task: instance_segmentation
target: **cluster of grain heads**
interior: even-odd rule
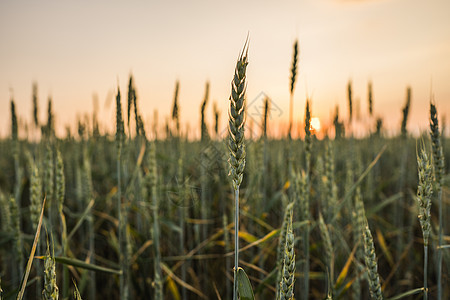
[[[230,172],[235,200],[235,262],[233,299],[238,300],[237,289],[237,277],[239,245],[239,187],[242,181],[245,164],[245,144],[244,139],[245,115],[246,79],[246,71],[248,63],[248,46],[247,40],[237,62],[235,72],[231,85],[231,90],[229,114],[229,135],[228,146],[230,153],[229,163],[230,165]]]
[[[235,298],[247,299],[250,284],[240,264],[245,260],[252,269],[252,283],[261,281],[255,293],[258,298],[268,298],[276,287],[275,297],[307,299],[326,292],[325,278],[329,277],[327,297],[362,299],[369,294],[367,278],[379,286],[379,280],[373,278],[373,262],[365,266],[364,242],[374,247],[367,232],[363,201],[371,208],[372,221],[383,253],[379,273],[386,274],[384,294],[390,295],[404,289],[411,295],[416,291],[406,284],[420,287],[420,294],[445,294],[448,288],[445,284],[446,274],[426,275],[439,269],[428,267],[427,253],[446,254],[447,247],[430,233],[430,198],[436,211],[435,230],[443,240],[445,228],[445,190],[444,157],[445,139],[438,125],[436,107],[431,103],[430,120],[432,154],[419,152],[419,188],[411,171],[414,146],[410,138],[379,138],[345,139],[344,127],[349,121],[345,110],[345,118],[336,114],[336,141],[317,140],[311,127],[311,102],[307,99],[304,116],[304,141],[270,139],[270,99],[264,99],[260,140],[251,141],[244,139],[246,74],[247,60],[247,44],[239,57],[232,83],[229,112],[229,136],[226,141],[230,155],[231,177],[235,208],[234,220],[230,220],[224,161],[215,153],[222,151],[218,125],[219,113],[215,104],[210,140],[207,133],[208,90],[199,102],[203,107],[202,136],[205,143],[190,142],[181,137],[180,122],[179,82],[175,83],[175,91],[171,116],[165,116],[169,139],[148,143],[138,161],[146,154],[144,165],[135,167],[134,160],[145,135],[142,117],[137,114],[136,96],[132,80],[129,85],[128,112],[117,91],[117,113],[116,144],[110,135],[92,134],[95,121],[79,118],[79,136],[57,139],[51,134],[54,120],[50,107],[48,120],[40,121],[45,131],[41,143],[23,138],[21,123],[13,101],[10,137],[0,142],[4,154],[0,164],[6,170],[0,177],[0,202],[1,244],[0,264],[3,289],[11,293],[20,279],[20,252],[30,248],[30,227],[37,231],[44,190],[53,210],[45,213],[45,223],[52,221],[51,233],[55,237],[56,271],[61,298],[81,297],[67,288],[66,264],[62,261],[82,257],[91,268],[80,272],[79,266],[73,266],[74,274],[80,281],[80,289],[87,299],[98,297],[114,298],[120,289],[120,298],[164,298],[163,291],[172,292],[175,300],[177,288],[182,299],[190,298],[191,286],[213,299],[207,282],[217,283],[216,294],[225,299],[232,299],[232,280],[222,280],[236,265]],[[399,203],[400,194],[407,199],[408,191],[418,189],[414,200],[419,202],[420,223],[423,233],[424,253],[413,241],[417,214],[406,215],[410,202]],[[357,167],[360,158],[369,159],[377,147],[373,143],[385,143],[392,146],[371,179],[370,165],[364,173]],[[119,262],[115,275],[110,277],[96,272],[97,280],[88,273],[97,268],[94,261],[111,266],[113,261]],[[41,297],[44,275],[43,264],[33,265],[30,283],[37,286]],[[207,169],[193,159],[199,147],[219,146],[205,153]],[[165,198],[166,188],[176,192],[180,207],[172,206]],[[295,47],[290,92],[294,93],[298,54]],[[369,114],[373,113],[372,85],[368,82]],[[27,178],[15,180],[7,175],[18,174],[25,165]],[[333,278],[333,265],[338,270],[346,260],[345,268]],[[385,235],[386,242],[381,233],[382,228],[398,228]],[[278,208],[289,212],[282,225],[283,213],[273,213]],[[235,236],[236,262],[230,254],[233,249],[233,232]],[[226,254],[223,259],[209,259],[218,256],[222,246]],[[131,241],[136,243],[134,256],[130,259]],[[134,137],[133,108],[138,127]],[[358,101],[353,104],[353,117],[357,116]],[[247,244],[245,251],[239,251],[239,242]],[[398,235],[404,238],[403,244],[395,244]],[[40,243],[41,255],[45,255],[45,243]],[[152,136],[157,137],[156,116]],[[17,197],[18,190],[27,189],[22,197]],[[80,215],[80,209],[89,203],[89,208]],[[382,123],[380,118],[377,135],[381,135]],[[33,89],[33,101],[37,102],[37,91]],[[172,271],[167,278],[161,269]],[[389,266],[382,268],[382,261],[389,261]],[[66,238],[65,219],[70,233]],[[195,200],[188,208],[185,200]],[[91,210],[94,196],[97,208]],[[173,185],[174,174],[180,181]],[[28,296],[33,297],[34,291],[27,290]],[[97,283],[97,293],[90,293]],[[158,151],[158,161],[155,156],[155,144]],[[318,256],[309,258],[309,251]],[[424,187],[423,178],[429,179]],[[116,201],[111,209],[110,200]],[[419,258],[424,255],[424,265]],[[398,255],[399,260],[389,258]]]
[[[290,101],[289,122],[289,127],[288,136],[290,139],[292,134],[293,120],[293,105],[294,89],[296,81],[297,73],[298,52],[298,41],[296,40],[293,47],[294,48],[292,62],[291,74],[290,89]]]
[[[291,212],[289,218],[287,226],[284,249],[284,254],[282,266],[282,277],[279,283],[279,294],[277,295],[277,299],[284,300],[290,300],[294,299],[294,291],[295,269],[295,263],[294,240],[294,236],[292,228],[292,207]]]
[[[431,230],[431,212],[432,180],[432,167],[428,156],[425,150],[423,144],[420,152],[417,157],[419,182],[417,192],[417,198],[419,209],[419,216],[420,224],[422,229],[424,244],[424,299],[427,299],[427,271],[428,249],[428,241]]]
[[[441,248],[443,241],[443,213],[442,190],[444,175],[444,158],[438,119],[436,107],[433,103],[430,102],[430,133],[432,144],[432,152],[433,166],[434,176],[437,194],[439,210],[438,221],[439,225],[438,232],[438,242],[439,248],[437,254],[438,254],[437,271],[438,299],[442,299],[442,248]]]
[[[378,300],[382,300],[383,298],[378,271],[377,270],[377,260],[372,236],[371,232],[367,223],[366,223],[364,231],[364,242],[365,262],[367,269],[368,275],[368,279],[370,294],[372,299]]]
[[[47,246],[47,250],[46,255],[44,259],[44,287],[42,293],[42,298],[45,300],[57,300],[59,297],[59,291],[56,280],[56,265],[54,257],[54,253],[50,254],[49,244]]]

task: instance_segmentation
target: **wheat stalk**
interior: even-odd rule
[[[63,211],[64,200],[65,194],[65,185],[64,166],[62,156],[60,150],[56,148],[56,156],[55,179],[56,183],[55,188],[55,194],[58,211],[59,218],[61,226],[61,238],[62,252],[64,257],[66,257],[68,248],[67,241],[67,231],[65,217]],[[68,297],[69,284],[68,281],[68,269],[65,264],[63,267],[63,282],[62,295],[64,298]]]
[[[239,238],[239,187],[242,181],[244,168],[245,168],[245,147],[244,136],[245,114],[246,75],[246,70],[248,63],[248,45],[247,40],[237,61],[234,77],[231,84],[231,90],[229,114],[229,135],[228,146],[230,153],[229,163],[230,165],[230,174],[234,191],[235,201],[235,263],[234,276],[233,299],[238,300],[237,289],[237,273],[238,268]]]
[[[159,300],[163,299],[162,290],[162,282],[160,262],[161,261],[160,246],[160,241],[159,234],[160,236],[159,225],[159,216],[158,218],[159,204],[157,194],[157,185],[158,181],[157,174],[156,151],[156,145],[154,141],[150,146],[148,156],[148,162],[147,160],[149,170],[147,174],[146,179],[147,188],[150,193],[152,199],[153,223],[152,235],[153,237],[155,260],[154,267],[154,271],[155,275],[154,282],[155,294],[154,292],[155,299]]]
[[[117,195],[117,210],[119,223],[118,225],[119,247],[119,261],[122,272],[120,276],[120,291],[121,299],[128,300],[128,284],[126,281],[125,271],[126,273],[125,256],[126,250],[124,247],[124,230],[125,226],[122,214],[121,175],[121,154],[122,146],[124,138],[124,124],[122,116],[121,97],[120,90],[118,89],[116,97],[116,138],[115,136],[117,151],[117,188],[118,186]]]
[[[431,230],[431,212],[432,180],[432,168],[427,154],[422,144],[422,148],[420,152],[417,156],[419,182],[417,192],[417,198],[419,209],[419,218],[422,230],[424,242],[424,299],[428,299],[427,277],[428,244],[428,241]]]
[[[88,150],[85,143],[83,148],[83,152],[82,181],[82,186],[83,196],[82,202],[84,206],[88,204],[91,200],[93,196],[93,188],[92,177],[91,164],[88,153]],[[93,265],[95,262],[95,248],[93,216],[90,210],[87,217],[87,222],[86,235],[88,236],[89,248],[89,260]],[[96,293],[96,286],[95,282],[96,278],[95,276],[95,272],[89,270],[89,275],[90,279],[89,284],[89,298],[94,298]],[[64,289],[68,288],[68,281]]]
[[[337,187],[335,181],[335,165],[334,167],[335,162],[333,145],[331,141],[329,141],[326,146],[325,165],[326,191],[326,221],[328,225],[334,219],[336,219]]]
[[[437,263],[437,270],[438,300],[442,299],[442,248],[441,248],[443,241],[443,213],[442,190],[445,164],[444,161],[443,148],[441,142],[441,137],[440,133],[436,107],[431,101],[430,103],[430,133],[432,144],[432,154],[434,169],[433,167],[435,182],[436,182],[438,203],[439,207],[438,224],[439,222],[438,237],[438,243],[439,247],[437,255],[438,256]]]
[[[303,231],[302,242],[302,251],[303,255],[302,260],[304,261],[303,266],[303,282],[301,287],[302,295],[303,299],[308,299],[309,289],[309,270],[310,266],[309,261],[309,247],[310,224],[309,225],[310,217],[310,194],[309,196],[310,182],[309,177],[306,172],[302,172],[296,176],[295,180],[298,192],[300,221],[304,221],[308,222],[305,226]]]

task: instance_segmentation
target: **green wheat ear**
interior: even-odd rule
[[[419,207],[419,218],[423,234],[423,237],[425,246],[428,246],[428,240],[431,230],[431,224],[430,220],[431,216],[430,210],[431,208],[432,184],[432,167],[429,158],[423,147],[420,152],[417,156],[418,167],[418,171],[419,183],[417,193],[417,199]]]
[[[30,165],[31,176],[30,174],[30,218],[32,222],[33,230],[35,230],[39,220],[40,213],[41,207],[40,208],[41,203],[42,187],[41,177],[40,177],[38,168],[36,164],[30,156],[28,160]]]
[[[50,248],[47,243],[47,250],[46,255],[44,259],[44,288],[42,294],[44,300],[57,300],[59,296],[59,290],[56,281],[56,272],[54,255],[50,253]]]
[[[55,177],[56,185],[55,194],[57,202],[58,207],[58,211],[61,215],[63,209],[65,192],[65,182],[64,169],[64,165],[61,153],[59,149],[57,149],[56,154],[56,172]]]
[[[281,228],[277,251],[277,275],[276,280],[277,284],[282,283],[283,275],[283,267],[285,255],[285,249],[287,241],[287,236],[290,222],[292,222],[292,218],[294,203],[292,202],[285,207],[285,210],[283,220]],[[276,292],[278,297],[280,295],[281,291],[280,292],[281,285],[278,285]]]
[[[368,271],[368,275],[370,294],[372,299],[381,300],[383,299],[380,282],[379,275],[377,271],[377,261],[373,239],[371,232],[367,223],[364,230],[364,239],[365,259],[365,263]]]
[[[289,119],[289,130],[288,135],[289,139],[291,138],[291,134],[293,123],[293,100],[294,90],[297,74],[298,53],[298,41],[296,40],[293,47],[294,49],[292,61],[291,75],[290,88],[290,98]]]
[[[248,64],[248,60],[247,56],[248,52],[248,47],[246,43],[236,65],[234,77],[232,81],[232,88],[230,100],[229,119],[229,140],[228,145],[230,152],[229,162],[231,167],[230,174],[232,178],[233,186],[234,190],[238,190],[243,178],[243,173],[245,166],[245,149],[244,136],[245,114],[245,108],[246,78],[246,69]]]
[[[436,106],[432,103],[430,103],[430,134],[432,143],[433,159],[435,179],[437,183],[441,186],[443,185],[443,178],[445,173],[444,160],[443,150],[441,142],[441,136],[439,128],[439,124],[437,114]]]
[[[295,262],[294,241],[294,235],[292,229],[292,215],[291,213],[287,229],[285,246],[284,249],[284,256],[282,274],[282,278],[280,284],[280,299],[286,300],[290,300],[294,299]]]

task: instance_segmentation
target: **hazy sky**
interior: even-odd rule
[[[45,121],[48,95],[53,98],[57,125],[61,128],[67,124],[75,124],[77,117],[93,111],[93,94],[97,95],[100,103],[100,120],[106,124],[114,125],[114,95],[118,85],[125,96],[130,72],[134,74],[140,109],[148,127],[152,121],[154,109],[158,110],[160,124],[171,114],[175,80],[180,80],[179,100],[182,124],[190,123],[198,137],[200,105],[204,95],[205,81],[210,80],[210,102],[207,107],[208,119],[212,121],[212,105],[215,100],[221,112],[222,129],[225,125],[230,85],[236,60],[248,33],[250,37],[248,76],[248,104],[262,92],[273,100],[272,133],[277,133],[280,121],[286,123],[288,118],[290,73],[293,43],[298,37],[300,48],[299,73],[295,91],[294,114],[296,121],[303,119],[306,93],[312,98],[313,115],[327,123],[338,103],[342,118],[347,116],[347,82],[352,79],[354,99],[359,99],[363,121],[368,127],[367,108],[367,81],[372,80],[373,86],[375,115],[382,116],[391,133],[399,130],[407,85],[412,87],[412,105],[408,129],[416,131],[427,127],[430,92],[434,94],[439,113],[450,116],[450,0],[400,0],[346,1],[340,0],[253,1],[14,1],[4,0],[0,2],[0,136],[10,132],[9,101],[12,93],[15,98],[18,114],[27,121],[31,121],[32,111],[31,98],[33,80],[39,84],[40,120]],[[257,120],[258,103],[248,109]]]

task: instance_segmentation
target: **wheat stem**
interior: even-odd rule
[[[230,172],[234,192],[235,204],[235,261],[234,278],[233,299],[238,300],[237,289],[237,278],[238,262],[239,244],[238,240],[239,236],[239,187],[242,181],[244,168],[245,168],[245,149],[244,136],[245,114],[246,75],[246,70],[248,63],[247,55],[248,53],[248,44],[247,40],[239,57],[236,65],[234,77],[231,84],[232,88],[231,90],[229,116],[229,138],[228,145],[230,152],[229,162],[231,167]]]

